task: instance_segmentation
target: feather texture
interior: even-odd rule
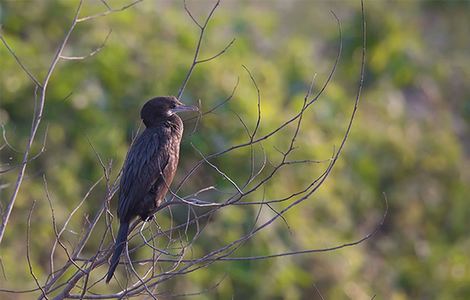
[[[185,106],[174,97],[157,97],[147,102],[141,110],[141,115],[146,128],[133,144],[128,153],[123,168],[120,183],[119,201],[117,210],[117,214],[120,221],[120,228],[116,239],[114,252],[110,262],[110,267],[106,278],[106,282],[110,281],[119,262],[120,256],[124,250],[131,221],[137,217],[145,221],[151,218],[163,201],[175,174],[179,158],[179,149],[183,131],[183,122],[173,111],[195,110],[193,107]]]

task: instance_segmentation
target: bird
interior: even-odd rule
[[[179,152],[183,131],[183,123],[177,113],[184,111],[197,111],[198,107],[185,105],[173,96],[163,96],[150,99],[143,106],[140,112],[140,116],[145,126],[144,130],[137,138],[131,146],[127,154],[123,167],[119,185],[119,193],[117,213],[120,223],[108,272],[106,278],[106,284],[110,281],[118,264],[126,242],[131,221],[139,217],[143,221],[148,221],[152,219],[155,212],[162,203],[176,172],[179,159]]]

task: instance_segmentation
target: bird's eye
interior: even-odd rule
[[[174,103],[172,103],[171,106],[172,109],[176,108],[176,104]]]

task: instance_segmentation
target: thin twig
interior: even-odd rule
[[[39,282],[37,277],[34,273],[31,261],[30,254],[30,240],[31,220],[32,215],[36,202],[34,199],[28,217],[27,222],[26,243],[26,253],[30,274],[33,278],[37,286],[41,291],[43,295],[47,300],[48,298],[43,288]]]
[[[182,95],[187,84],[191,76],[194,69],[198,64],[207,62],[212,60],[222,55],[232,46],[236,39],[233,39],[220,51],[216,54],[208,58],[199,60],[198,58],[200,53],[201,45],[207,26],[213,15],[220,3],[220,0],[217,1],[212,8],[205,20],[203,26],[196,20],[187,6],[186,1],[184,0],[183,2],[185,10],[189,16],[199,29],[199,36],[197,40],[192,62],[188,70],[179,90],[177,94],[177,98],[181,99]]]
[[[21,68],[27,75],[34,84],[39,87],[42,88],[42,86],[36,78],[23,63],[19,57],[18,57],[14,51],[9,45],[5,39],[0,30],[0,39],[4,45],[7,49],[9,53],[13,56],[18,64]]]
[[[104,48],[106,44],[108,39],[112,32],[110,29],[107,35],[101,45],[88,54],[83,56],[67,56],[61,55],[60,58],[66,60],[83,60],[87,58],[95,55],[99,52]]]

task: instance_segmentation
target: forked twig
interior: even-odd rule
[[[180,99],[194,69],[198,64],[210,61],[218,57],[226,52],[232,45],[236,41],[233,39],[220,51],[216,54],[208,58],[199,60],[199,54],[202,42],[206,28],[214,13],[221,1],[219,0],[215,3],[202,25],[196,20],[187,6],[186,1],[187,0],[183,0],[184,8],[186,12],[199,29],[200,30],[198,39],[196,45],[192,63],[191,64],[180,88],[177,94],[177,98]]]

